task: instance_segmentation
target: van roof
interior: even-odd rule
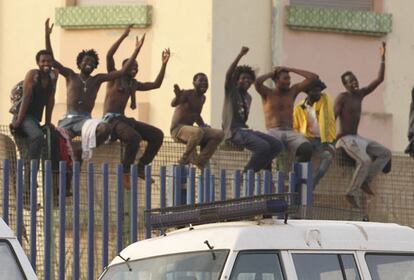
[[[271,249],[278,250],[288,249],[295,250],[360,250],[373,251],[414,252],[414,230],[410,227],[394,224],[367,222],[341,221],[297,220],[290,220],[285,225],[282,220],[269,219],[259,221],[229,222],[194,226],[193,229],[186,228],[167,233],[167,235],[153,238],[134,243],[125,248],[120,254],[123,258],[132,260],[170,254],[204,250],[209,250],[205,243],[206,239],[214,249],[249,250]],[[122,262],[118,256],[112,261],[111,265]]]
[[[14,235],[12,231],[4,221],[1,217],[0,220],[0,238],[14,238]]]

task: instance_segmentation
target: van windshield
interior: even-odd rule
[[[185,253],[162,256],[126,262],[112,266],[106,271],[101,279],[104,280],[187,280],[218,280],[220,276],[228,254],[228,250],[211,250],[208,251]]]
[[[380,280],[385,279],[414,279],[414,255],[394,254],[373,254],[366,254],[365,258],[371,275],[372,279]]]

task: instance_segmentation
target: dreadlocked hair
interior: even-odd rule
[[[85,56],[90,56],[94,58],[96,63],[95,67],[97,67],[99,64],[99,58],[97,53],[94,49],[91,49],[87,50],[83,50],[78,54],[77,59],[77,65],[79,68],[82,61]]]
[[[256,75],[252,68],[250,66],[246,65],[239,65],[241,66],[237,66],[233,74],[236,81],[240,78],[240,75],[244,73],[250,75],[253,80],[257,79],[256,78]]]

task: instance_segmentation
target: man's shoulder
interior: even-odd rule
[[[347,97],[347,95],[348,97],[350,93],[348,91],[344,91],[344,92],[339,93],[337,97],[336,96],[336,100],[342,99]]]
[[[27,71],[26,76],[30,75],[32,77],[37,77],[39,74],[40,70],[35,68],[33,69],[29,69],[31,70]]]

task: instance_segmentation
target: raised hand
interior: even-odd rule
[[[385,59],[386,47],[386,42],[384,41],[383,40],[382,45],[380,48],[380,55],[383,61]]]
[[[47,18],[46,22],[45,23],[45,31],[46,35],[50,35],[52,32],[54,25],[55,24],[49,25],[50,19],[51,18]]]
[[[162,62],[163,64],[167,64],[168,60],[169,62],[170,54],[170,49],[168,48],[166,49],[162,52]]]
[[[145,38],[146,34],[144,32],[144,34],[139,41],[138,35],[136,38],[136,48],[141,48],[145,40]]]
[[[132,27],[133,27],[133,24],[129,24],[131,25],[128,25],[125,29],[123,34],[122,35],[123,37],[127,37],[128,36],[130,32]]]
[[[245,46],[244,45],[241,49],[240,54],[243,55],[247,54],[249,50],[249,48]]]

